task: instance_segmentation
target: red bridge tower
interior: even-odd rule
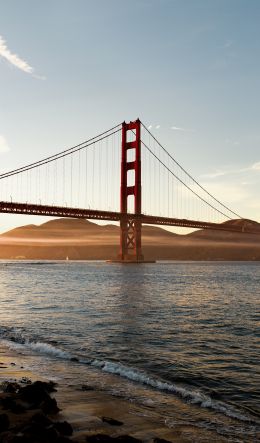
[[[120,202],[120,209],[122,216],[120,224],[120,249],[119,260],[125,262],[142,262],[144,259],[141,247],[141,231],[142,227],[141,218],[141,123],[139,119],[135,121],[122,124],[122,142],[121,175]],[[136,215],[140,215],[140,219],[136,218],[133,219],[128,212],[128,196],[132,195],[134,196],[134,212]],[[134,170],[134,185],[128,186],[128,171]],[[128,161],[128,152],[132,151],[134,149],[134,160]],[[136,138],[131,141],[127,141],[130,139],[129,134],[130,134]]]

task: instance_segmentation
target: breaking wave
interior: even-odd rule
[[[175,394],[192,404],[197,405],[203,408],[209,408],[238,420],[248,422],[260,423],[255,421],[255,418],[247,416],[242,413],[235,408],[223,402],[214,400],[209,396],[198,390],[194,390],[189,387],[170,383],[150,376],[145,372],[118,363],[106,361],[95,360],[90,364],[101,369],[106,372],[123,377],[128,379],[151,387],[163,391],[167,391]]]
[[[86,364],[111,374],[116,375],[134,382],[139,383],[160,391],[172,393],[180,397],[188,403],[204,408],[207,408],[223,414],[234,419],[241,421],[259,425],[260,421],[255,417],[240,411],[232,405],[213,399],[199,390],[186,385],[171,383],[160,379],[150,375],[144,371],[115,362],[95,359],[86,359],[75,356],[52,344],[39,341],[34,341],[23,337],[20,333],[4,330],[0,327],[0,336],[4,345],[10,348],[20,351],[27,350],[52,357],[67,360],[75,359],[79,363]]]

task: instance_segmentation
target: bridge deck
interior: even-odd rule
[[[110,221],[115,221],[119,222],[121,219],[125,218],[139,219],[144,224],[158,225],[184,227],[189,228],[218,230],[236,232],[245,232],[255,234],[259,234],[260,232],[246,229],[240,226],[229,225],[192,220],[183,219],[152,216],[143,214],[139,215],[116,212],[104,211],[88,209],[63,207],[21,203],[11,202],[6,202],[0,201],[0,213],[22,214],[33,215],[57,217],[76,218]]]

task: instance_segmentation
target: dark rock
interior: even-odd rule
[[[123,425],[123,422],[117,420],[109,417],[102,417],[102,421],[107,423],[113,426],[119,426]]]
[[[76,357],[72,357],[70,360],[70,361],[75,362],[79,362],[79,359]]]
[[[65,436],[71,436],[73,433],[73,429],[71,425],[66,421],[62,422],[58,422],[54,423],[54,426],[57,431],[62,435]]]
[[[44,386],[43,386],[37,382],[34,383],[21,388],[20,391],[20,398],[24,401],[28,403],[29,403],[35,407],[39,406],[42,402],[49,398],[50,398],[49,395]]]
[[[45,389],[46,392],[50,393],[57,392],[56,388],[55,388],[57,384],[56,383],[52,381],[46,382],[41,381],[37,381],[32,384],[35,386],[40,387],[44,389]]]
[[[15,402],[12,398],[8,396],[9,397],[5,397],[1,399],[1,404],[3,408],[3,409],[8,410],[12,408]]]
[[[3,392],[8,393],[15,393],[19,392],[20,388],[20,385],[18,383],[14,382],[5,382],[4,384],[3,382],[2,388]]]
[[[54,415],[58,413],[61,409],[58,408],[56,399],[54,398],[49,397],[48,399],[44,400],[44,402],[42,402],[40,406],[43,412],[46,414]]]
[[[87,436],[86,439],[87,442],[92,443],[113,443],[117,442],[126,443],[142,443],[142,440],[135,438],[131,436],[126,435],[115,437],[114,438],[108,435],[102,434],[97,434],[95,435]]]
[[[87,442],[90,443],[114,443],[115,441],[116,440],[108,435],[102,434],[97,434],[95,435],[87,436],[86,439]]]
[[[45,438],[46,443],[56,443],[59,437],[60,437],[57,430],[53,427],[51,427],[46,429],[46,440]]]
[[[19,435],[14,435],[9,439],[2,442],[4,443],[36,443],[34,437]]]
[[[142,443],[142,440],[136,438],[131,436],[125,435],[121,436],[119,436],[114,439],[116,441],[124,443]]]
[[[14,404],[12,408],[10,408],[11,412],[13,412],[15,414],[23,414],[26,410],[21,404],[14,402]]]
[[[59,437],[58,431],[51,426],[46,428],[43,424],[34,422],[29,424],[23,428],[20,429],[20,433],[24,435],[27,438],[33,438],[34,443],[35,442],[48,443],[52,443],[56,442],[58,437]]]
[[[168,440],[167,440],[160,438],[156,437],[153,442],[154,443],[172,443]]]
[[[2,432],[4,433],[0,433],[0,443],[8,443],[12,442],[12,440],[14,436],[12,432]]]
[[[53,382],[47,383],[38,381],[21,388],[20,387],[19,397],[23,402],[28,404],[28,409],[33,409],[40,408],[44,413],[49,414],[55,414],[59,412],[59,408],[57,407],[57,403],[55,399],[50,397],[49,392],[53,392],[55,390]]]
[[[13,406],[14,402],[14,400],[10,397],[2,397],[0,401],[2,406],[3,406],[4,409],[9,409]]]
[[[19,394],[20,398],[25,402],[27,402],[30,406],[30,408],[34,408],[41,407],[45,413],[54,413],[58,412],[56,400],[50,397],[49,392],[53,392],[55,390],[54,385],[52,382],[49,383],[37,381],[33,383],[21,388]]]
[[[31,421],[37,423],[41,424],[46,427],[52,425],[52,421],[45,415],[42,413],[40,412],[33,415]]]
[[[3,432],[7,431],[9,429],[10,423],[8,415],[4,413],[5,414],[0,414],[0,433]]]
[[[62,436],[60,436],[60,438],[59,436],[55,442],[56,443],[67,443],[72,442],[72,440],[66,437]],[[77,443],[74,439],[73,442],[73,443]]]
[[[81,391],[89,391],[94,390],[94,388],[88,385],[82,385],[81,389],[83,390]]]
[[[25,377],[22,377],[19,381],[19,383],[25,384],[29,385],[27,384],[32,384],[32,382],[29,378]]]
[[[16,363],[13,362],[9,363],[13,366],[16,366]]]
[[[44,436],[46,431],[45,426],[40,423],[38,423],[32,422],[34,423],[30,423],[20,429],[20,433],[24,434],[22,435],[27,435],[36,437],[40,436],[41,441],[43,437]]]
[[[1,399],[1,403],[3,407],[5,410],[9,410],[14,413],[17,414],[19,414],[25,412],[25,408],[14,400],[14,399],[10,397],[6,397],[6,398]]]
[[[50,381],[46,383],[44,383],[44,384],[47,391],[47,392],[51,393],[52,392],[57,392],[56,385],[57,387],[57,383],[53,382],[54,381]],[[43,383],[42,381],[41,383]]]

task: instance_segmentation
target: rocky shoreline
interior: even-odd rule
[[[55,383],[51,382],[37,381],[33,382],[27,378],[23,378],[20,383],[14,382],[3,382],[0,386],[0,443],[66,443],[74,441],[75,443],[79,441],[73,437],[73,428],[68,421],[59,421],[59,415],[60,409],[53,395],[57,391]],[[121,435],[115,436],[104,433],[95,433],[91,432],[85,436],[85,441],[91,443],[115,442],[128,443],[141,443],[143,441],[130,435]],[[118,428],[123,426],[123,422],[110,417],[102,416],[99,420],[111,427],[111,431],[116,427]],[[167,443],[168,439],[154,438],[152,443]]]
[[[32,383],[30,379],[24,379],[22,384],[15,382],[3,382],[0,388],[2,392],[0,396],[0,406],[1,410],[0,419],[0,440],[2,443],[17,442],[23,443],[38,442],[55,442],[59,443],[72,441],[67,437],[73,435],[73,430],[70,424],[66,421],[62,422],[55,419],[60,410],[55,399],[50,395],[56,391],[55,384],[52,382],[37,381]]]
[[[172,406],[172,415],[176,414],[176,422],[173,426],[169,425],[152,404],[145,406],[114,395],[107,391],[99,388],[93,384],[93,380],[82,377],[71,384],[73,369],[77,362],[58,362],[56,368],[56,376],[52,368],[48,375],[48,365],[43,371],[38,369],[40,360],[36,362],[37,356],[22,353],[2,343],[0,347],[0,443],[66,443],[70,442],[79,443],[87,442],[94,443],[116,442],[127,443],[190,443],[194,442],[227,443],[228,439],[209,429],[203,429],[183,421],[179,424],[182,402],[177,399]]]
[[[31,357],[20,353],[1,344],[0,349],[0,443],[66,443],[70,442],[79,443],[87,442],[94,443],[112,442],[133,443],[143,442],[147,443],[184,442],[183,438],[178,438],[177,434],[161,423],[148,419],[142,408],[134,410],[133,406],[96,389],[86,382],[75,387],[62,382],[50,381],[45,377],[31,369]],[[177,438],[172,439],[168,437],[173,435]]]

